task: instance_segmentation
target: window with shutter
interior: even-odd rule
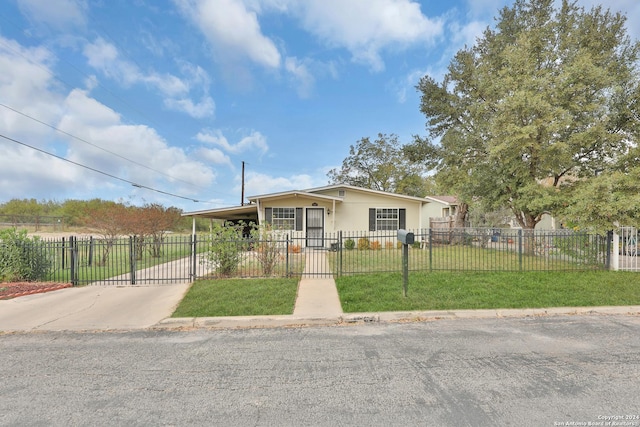
[[[379,231],[403,229],[406,227],[406,209],[402,208],[371,208],[369,211],[369,231]]]
[[[267,222],[271,223],[274,229],[283,230],[292,230],[296,229],[297,222],[296,219],[296,208],[287,208],[276,207],[272,208],[265,208],[265,214]]]

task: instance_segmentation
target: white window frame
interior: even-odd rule
[[[296,226],[296,208],[284,207],[273,207],[272,212],[271,223],[274,229],[281,230],[295,230]]]
[[[375,223],[375,227],[376,231],[381,231],[396,230],[399,228],[400,220],[400,208],[376,208],[375,215],[376,213]]]

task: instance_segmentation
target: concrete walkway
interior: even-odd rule
[[[307,255],[305,269],[298,288],[298,294],[295,303],[293,317],[310,319],[327,318],[339,318],[343,313],[335,282],[328,264],[325,251],[313,251]]]
[[[325,250],[311,250],[306,253],[304,271],[298,287],[298,292],[292,315],[260,316],[240,316],[197,318],[166,318],[154,327],[157,328],[196,328],[200,327],[217,328],[268,327],[280,327],[310,325],[334,325],[344,322],[344,317],[335,281],[331,273],[327,259]]]

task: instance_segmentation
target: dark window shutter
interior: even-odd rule
[[[399,209],[399,229],[406,229],[406,209],[402,208],[403,209]]]
[[[295,230],[298,231],[302,231],[303,229],[303,208],[296,208],[296,213],[295,222],[296,222],[295,226]]]
[[[369,211],[369,231],[376,231],[376,209],[374,208],[370,208]]]
[[[266,208],[265,209],[265,221],[270,224],[272,223],[272,208],[268,207]]]

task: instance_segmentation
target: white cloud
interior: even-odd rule
[[[199,148],[197,152],[198,157],[204,160],[215,164],[232,166],[231,158],[225,154],[222,150],[215,148],[210,149],[206,148]]]
[[[251,196],[271,193],[292,190],[300,190],[315,187],[313,178],[309,175],[304,174],[298,175],[294,175],[290,177],[275,177],[264,174],[256,173],[248,173],[245,178],[245,194]],[[240,189],[237,187],[236,191]]]
[[[120,114],[91,97],[85,90],[73,89],[67,93],[55,81],[49,65],[54,63],[51,53],[43,48],[26,48],[10,40],[0,39],[0,91],[3,95],[2,103],[24,114],[0,106],[0,133],[18,141],[100,171],[147,186],[189,195],[197,193],[200,187],[209,186],[215,181],[215,173],[198,158],[192,158],[182,149],[170,146],[155,130],[146,126],[124,123]],[[30,197],[38,198],[65,197],[93,197],[112,198],[125,197],[136,189],[128,184],[2,138],[0,142],[0,181],[4,199]],[[29,119],[25,114],[91,143],[83,142]],[[102,147],[123,157],[115,156],[92,145]],[[145,191],[146,198],[158,196]],[[122,157],[134,160],[137,164],[128,161]]]
[[[181,111],[186,113],[190,116],[196,118],[204,118],[213,116],[215,112],[215,104],[212,98],[208,96],[204,96],[200,102],[194,103],[192,99],[187,98],[177,99],[165,99],[164,104],[166,106],[170,109],[176,111]]]
[[[423,70],[413,70],[398,80],[393,80],[390,84],[390,90],[394,92],[399,103],[405,103],[407,99],[407,94],[410,90],[414,92],[417,90],[415,88],[419,81],[427,72]]]
[[[147,84],[160,90],[164,95],[171,96],[177,96],[186,94],[189,90],[189,84],[175,76],[168,74],[161,75],[156,73],[143,74],[136,65],[120,58],[117,48],[103,39],[99,37],[95,42],[87,44],[84,49],[84,53],[88,60],[89,65],[105,74],[106,76],[119,82],[127,86],[140,83]]]
[[[511,6],[514,0],[467,0],[466,4],[467,12],[467,18],[470,20],[489,20],[493,17],[497,17],[502,8],[507,5]]]
[[[315,83],[315,79],[306,63],[303,62],[294,57],[287,57],[285,61],[285,68],[290,74],[295,82],[298,95],[302,98],[308,98],[311,94]]]
[[[276,69],[280,67],[281,56],[273,41],[262,33],[256,11],[248,9],[242,0],[173,0],[185,16],[195,24],[213,47],[215,52],[221,52],[225,58],[218,56],[219,59],[230,60],[248,59],[267,68]]]
[[[230,143],[228,140],[220,130],[207,130],[196,135],[196,139],[202,142],[209,143],[221,147],[224,151],[235,154],[254,150],[258,150],[262,155],[268,151],[268,145],[264,136],[260,132],[252,131],[251,134],[242,138],[235,144]]]
[[[18,5],[23,14],[29,17],[31,20],[49,25],[55,28],[62,29],[71,26],[84,26],[86,23],[86,15],[87,5],[85,0],[17,0]]]
[[[488,25],[488,22],[478,21],[473,21],[463,24],[456,22],[452,22],[449,28],[450,33],[452,37],[450,43],[458,49],[465,47],[463,46],[471,47],[475,45],[478,38],[482,37],[484,32]]]
[[[100,71],[106,76],[126,86],[131,86],[137,84],[143,84],[156,89],[165,97],[164,104],[167,108],[185,113],[195,118],[213,117],[215,113],[215,103],[208,93],[210,80],[205,70],[200,67],[184,62],[179,63],[184,78],[180,78],[174,75],[166,73],[162,74],[154,72],[146,74],[141,71],[137,65],[120,58],[117,48],[103,39],[99,38],[85,46],[84,53],[88,60],[89,65]],[[200,101],[196,102],[188,96],[195,90],[199,90],[204,93]]]
[[[158,171],[166,171],[172,178],[200,185],[207,182],[194,183],[192,172],[205,171],[206,180],[211,181],[213,177],[211,172],[200,162],[189,158],[182,149],[169,146],[153,129],[143,125],[135,125],[123,124],[119,115],[112,110],[88,96],[86,92],[79,90],[73,90],[64,103],[65,111],[58,125],[60,129],[70,134],[79,136],[95,145],[107,148],[109,152],[114,153]],[[68,149],[67,158],[89,166],[138,183],[151,186],[164,178],[158,173],[109,154],[90,145],[71,139]]]
[[[40,120],[50,123],[60,114],[60,97],[52,90],[58,85],[49,69],[55,61],[51,52],[41,47],[25,48],[14,41],[0,37],[0,92],[2,96],[1,103],[26,115],[35,116]],[[7,134],[17,138],[27,137],[40,147],[46,145],[42,142],[42,136],[50,134],[51,130],[43,126],[36,124],[29,118],[14,112],[4,107],[0,107],[0,129]]]
[[[378,71],[384,69],[384,63],[381,57],[381,50],[401,50],[416,43],[432,43],[443,33],[443,22],[439,19],[431,19],[422,14],[419,3],[408,0],[353,0],[346,2],[342,0],[308,0],[297,4],[296,13],[298,14],[304,28],[331,47],[346,48],[352,55],[354,61],[368,64],[373,70]]]

